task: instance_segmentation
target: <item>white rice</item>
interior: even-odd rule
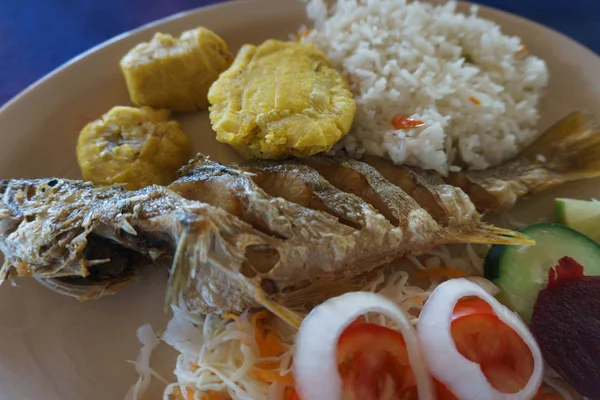
[[[323,0],[308,0],[308,15],[315,25],[303,40],[315,42],[348,78],[358,106],[353,129],[339,146],[357,157],[368,154],[388,157],[396,163],[404,163],[438,171],[444,174],[461,166],[476,169],[483,169],[512,157],[536,136],[540,96],[548,81],[548,71],[544,61],[527,53],[519,38],[503,35],[498,24],[476,17],[477,7],[472,7],[469,15],[457,14],[455,1],[438,6],[402,0],[338,0],[336,5],[329,9]],[[420,120],[426,123],[424,127],[395,130],[391,123],[392,118],[400,115]]]

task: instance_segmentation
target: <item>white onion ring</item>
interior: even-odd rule
[[[492,282],[485,278],[480,276],[468,276],[464,278],[480,286],[490,294],[493,296],[495,296],[500,292],[500,288]]]
[[[421,312],[417,326],[417,334],[425,360],[432,375],[452,391],[454,395],[463,400],[528,400],[534,397],[542,381],[543,369],[543,359],[539,348],[531,332],[517,315],[502,305],[492,296],[480,286],[463,278],[446,281],[438,286],[431,295]],[[534,368],[531,376],[525,387],[518,392],[512,394],[500,392],[491,385],[481,370],[480,365],[465,358],[457,349],[452,336],[450,327],[455,306],[460,299],[468,296],[476,296],[488,303],[498,318],[516,332],[531,351],[534,363]]]
[[[430,400],[434,398],[434,391],[432,381],[422,357],[416,334],[407,316],[395,303],[380,295],[368,292],[352,292],[328,300],[312,310],[302,323],[296,337],[293,367],[296,387],[302,400],[340,400],[342,395],[342,381],[338,372],[337,357],[337,347],[340,336],[347,326],[360,316],[369,312],[378,312],[392,319],[399,326],[405,342],[409,361],[415,377],[420,400]]]

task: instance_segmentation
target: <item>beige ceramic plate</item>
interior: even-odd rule
[[[158,329],[164,326],[169,317],[162,312],[167,273],[152,269],[145,279],[112,297],[100,301],[84,303],[53,293],[30,280],[20,280],[17,288],[6,285],[0,288],[0,399],[91,400],[121,399],[136,378],[135,369],[124,361],[136,359],[139,347],[136,337],[136,328],[147,321]],[[0,178],[27,178],[53,176],[79,178],[74,149],[79,129],[115,105],[127,105],[130,101],[117,63],[125,52],[139,42],[149,40],[156,31],[174,34],[202,25],[214,30],[223,37],[235,52],[243,43],[259,43],[268,38],[285,38],[305,21],[303,5],[295,0],[238,1],[177,15],[118,37],[82,55],[38,82],[0,110],[1,145],[0,150]],[[588,50],[555,32],[518,17],[490,9],[482,9],[482,15],[499,23],[507,33],[520,35],[531,52],[547,60],[551,74],[551,83],[542,108],[542,129],[570,111],[586,108],[600,111],[600,59]],[[227,161],[234,155],[230,149],[214,140],[206,112],[179,117],[197,148],[220,161]],[[529,220],[550,214],[552,197],[558,195],[586,197],[600,196],[596,181],[570,185],[522,203],[515,212]],[[155,353],[153,366],[170,378],[176,355],[164,347]],[[154,384],[151,399],[160,397],[160,385]]]

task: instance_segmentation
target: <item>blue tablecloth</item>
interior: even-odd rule
[[[227,0],[32,0],[0,0],[0,106],[30,84],[61,64],[80,53],[116,35],[146,23],[174,13]],[[600,54],[600,0],[481,0],[478,2],[523,16],[553,28],[571,37]]]

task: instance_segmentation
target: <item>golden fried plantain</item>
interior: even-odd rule
[[[169,109],[178,112],[187,112],[208,107],[207,93],[211,84],[218,78],[219,74],[229,67],[233,58],[222,38],[206,28],[201,27],[181,33],[178,39],[167,34],[157,33],[150,42],[139,44],[127,53],[120,62],[131,100],[135,105]]]
[[[127,189],[135,190],[152,184],[167,185],[176,178],[176,171],[189,160],[190,150],[190,142],[177,121],[169,121],[170,111],[165,109],[156,110],[146,107],[138,108],[118,106],[113,108],[101,118],[86,125],[79,135],[77,147],[77,158],[84,179],[103,185],[123,183]]]
[[[356,106],[346,81],[340,73],[333,69],[323,53],[310,43],[288,42],[269,40],[257,47],[250,45],[243,46],[230,68],[222,74],[209,90],[210,116],[213,128],[217,134],[217,140],[230,144],[246,157],[279,159],[288,156],[303,157],[330,150],[332,146],[349,132],[356,110]]]

